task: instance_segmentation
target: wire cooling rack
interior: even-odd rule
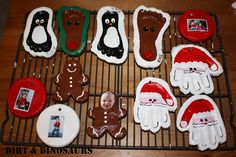
[[[82,104],[78,103],[71,99],[65,104],[73,108],[77,113],[81,121],[80,133],[74,141],[68,147],[85,147],[109,149],[141,149],[196,150],[197,146],[190,146],[188,140],[188,132],[179,132],[176,127],[176,117],[180,107],[190,95],[185,95],[180,92],[178,88],[174,88],[170,86],[172,91],[176,97],[178,102],[178,108],[176,112],[170,113],[171,121],[170,129],[161,129],[158,133],[154,134],[147,132],[141,130],[140,125],[135,123],[133,117],[133,112],[135,93],[136,88],[139,82],[144,78],[148,76],[154,76],[166,80],[170,85],[169,75],[171,68],[171,48],[179,44],[186,44],[191,42],[184,39],[178,31],[177,24],[179,17],[183,12],[168,12],[171,16],[170,26],[164,34],[163,43],[163,59],[162,63],[158,68],[150,69],[143,69],[137,66],[134,59],[133,50],[133,30],[132,19],[133,11],[124,11],[125,15],[125,29],[129,44],[129,54],[127,59],[124,64],[118,65],[112,65],[98,59],[90,50],[92,41],[96,32],[96,17],[97,11],[90,11],[90,24],[88,32],[88,40],[86,50],[81,56],[72,58],[65,55],[61,49],[59,44],[55,55],[49,59],[33,57],[22,48],[22,33],[19,40],[10,86],[17,79],[24,77],[33,77],[37,78],[43,82],[47,90],[47,106],[53,105],[54,103],[51,97],[53,92],[58,88],[53,81],[53,77],[57,74],[61,73],[66,60],[71,59],[79,60],[82,66],[84,73],[90,76],[90,83],[83,88],[89,93],[89,97],[88,101]],[[220,76],[213,79],[215,90],[210,96],[216,103],[222,116],[227,132],[227,141],[216,149],[219,150],[231,150],[236,148],[236,130],[234,126],[234,111],[227,70],[222,41],[219,29],[219,23],[216,15],[210,13],[214,20],[216,29],[213,36],[209,40],[196,44],[204,47],[223,65],[224,73]],[[119,96],[119,105],[127,109],[128,113],[127,117],[121,120],[121,124],[127,129],[127,134],[125,138],[121,140],[114,140],[108,133],[99,139],[93,139],[86,134],[87,127],[91,125],[92,121],[88,116],[88,109],[98,105],[99,98],[104,91],[111,91],[115,93]],[[6,114],[6,118],[3,123],[1,129],[1,142],[4,144],[28,146],[45,146],[36,134],[36,127],[37,117],[30,119],[23,119],[16,117],[10,113],[6,104],[5,108]],[[59,43],[60,36],[59,35],[58,25],[55,18],[57,14],[55,10],[54,15],[54,31],[57,37]]]

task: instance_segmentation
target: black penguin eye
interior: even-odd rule
[[[152,32],[155,32],[156,30],[155,26],[154,28],[153,26],[151,29]]]
[[[44,23],[44,19],[41,19],[40,22],[41,24]]]
[[[110,20],[109,19],[105,19],[105,23],[108,24],[110,23]]]
[[[67,24],[68,25],[70,26],[72,23],[71,21],[68,21]]]
[[[117,22],[116,21],[115,18],[112,18],[111,21],[113,23]]]
[[[40,22],[38,18],[36,21],[35,19],[35,23],[38,24],[40,24],[38,23]]]
[[[146,31],[144,32],[148,31],[148,27],[146,25],[143,29],[143,31]]]
[[[76,20],[75,25],[79,25],[79,23],[81,22],[77,21]]]

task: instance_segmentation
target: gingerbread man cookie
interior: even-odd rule
[[[123,109],[124,108],[119,109],[118,106],[118,102],[116,97],[113,93],[109,92],[104,92],[106,93],[103,93],[100,99],[100,103],[98,107],[96,107],[89,109],[89,117],[93,119],[94,120],[93,125],[88,127],[87,132],[87,134],[93,138],[98,138],[102,137],[107,131],[113,138],[117,139],[121,139],[124,138],[126,134],[126,130],[125,128],[121,126],[119,120],[123,119],[127,114],[127,110]]]
[[[55,92],[52,96],[53,99],[57,102],[66,102],[69,98],[71,95],[73,99],[78,102],[84,102],[86,101],[88,97],[88,93],[87,92],[83,90],[83,85],[86,85],[89,81],[89,77],[86,75],[82,73],[82,69],[80,64],[78,61],[74,60],[68,60],[70,61],[66,61],[66,63],[63,69],[63,74],[60,74],[56,75],[54,79],[55,83],[59,85],[59,90]]]

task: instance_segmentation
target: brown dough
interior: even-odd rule
[[[66,45],[67,49],[72,51],[77,50],[80,45],[82,33],[83,25],[84,25],[85,17],[83,13],[81,11],[77,10],[65,10],[62,15],[63,26],[66,33]]]
[[[140,55],[144,60],[148,61],[152,61],[156,59],[157,55],[155,43],[156,40],[160,31],[164,25],[166,20],[162,15],[162,14],[156,12],[143,10],[140,10],[138,14],[137,20],[139,33],[140,39]]]
[[[96,107],[89,109],[89,117],[93,119],[94,120],[93,125],[88,127],[87,132],[87,134],[93,138],[98,138],[102,137],[107,131],[113,138],[117,139],[121,139],[125,137],[126,133],[126,128],[122,127],[119,121],[120,120],[127,116],[127,110],[123,109],[124,108],[119,109],[118,106],[118,102],[116,97],[113,93],[109,92],[104,92],[106,93],[103,93],[100,99],[100,103],[98,107]]]
[[[53,99],[57,102],[66,102],[69,98],[71,95],[73,99],[78,102],[84,102],[86,101],[88,97],[88,93],[87,92],[83,90],[83,85],[87,84],[89,82],[89,78],[87,75],[83,74],[82,75],[82,71],[81,66],[79,62],[75,60],[68,60],[70,61],[66,61],[66,63],[63,69],[63,74],[59,74],[54,77],[54,79],[55,83],[59,85],[59,90],[55,92],[52,96]]]

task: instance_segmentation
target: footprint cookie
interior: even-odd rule
[[[45,7],[41,7],[34,9],[29,15],[27,19],[26,26],[24,32],[23,45],[25,50],[35,57],[36,56],[49,58],[55,54],[57,46],[57,40],[55,35],[53,31],[52,24],[53,11],[49,8]]]
[[[70,61],[66,61],[66,63],[63,69],[63,73],[61,74],[56,75],[54,79],[54,82],[59,85],[59,90],[55,92],[52,96],[53,99],[57,102],[61,102],[61,103],[65,102],[69,99],[70,95],[76,102],[82,103],[86,101],[88,97],[88,93],[87,92],[83,90],[83,85],[86,85],[89,81],[89,77],[86,75],[82,73],[82,69],[80,64],[78,61],[74,60],[68,60]]]
[[[138,65],[144,68],[154,68],[158,67],[161,63],[162,59],[162,41],[163,35],[166,30],[168,27],[170,22],[170,18],[169,14],[165,13],[162,11],[155,8],[148,8],[144,6],[139,6],[135,11],[133,16],[134,36],[134,54],[136,62]]]
[[[67,55],[72,56],[76,56],[80,55],[85,48],[86,46],[87,33],[89,24],[89,18],[90,14],[88,10],[80,8],[81,7],[76,6],[68,7],[70,6],[65,6],[61,8],[60,8],[58,12],[57,17],[59,23],[60,35],[60,43],[63,50]]]
[[[128,55],[128,43],[124,27],[124,18],[125,20],[124,13],[119,9],[114,7],[108,6],[102,8],[98,11],[97,20],[97,32],[94,41],[93,40],[91,51],[95,53],[100,59],[104,60],[109,63],[118,64],[119,64],[123,63],[126,59]]]

